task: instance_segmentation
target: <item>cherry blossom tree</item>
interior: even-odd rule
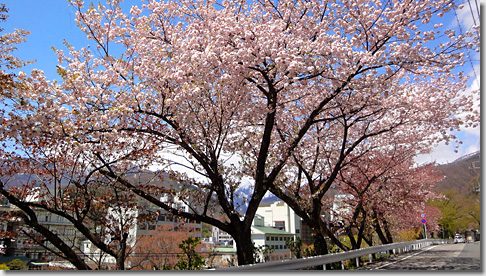
[[[84,255],[81,249],[81,238],[89,241],[106,255],[112,256],[116,262],[116,269],[124,270],[127,257],[131,252],[129,230],[139,223],[143,223],[154,218],[156,214],[143,214],[143,207],[136,203],[133,193],[129,193],[126,188],[96,173],[97,168],[87,168],[79,165],[84,163],[64,163],[67,159],[56,160],[47,158],[43,159],[21,158],[13,159],[13,155],[9,155],[7,159],[3,158],[0,185],[0,192],[11,204],[16,206],[19,210],[17,217],[24,224],[38,233],[34,241],[47,241],[54,246],[45,249],[70,262],[78,269],[92,269],[86,260],[90,259],[90,255]],[[74,236],[64,237],[57,234],[44,223],[39,214],[47,213],[63,218],[70,223],[77,232]]]
[[[11,113],[3,115],[4,135],[24,146],[36,140],[48,154],[68,158],[79,154],[101,174],[173,214],[211,224],[232,235],[236,243],[239,265],[254,263],[250,227],[259,204],[269,190],[287,202],[298,214],[312,222],[319,241],[323,243],[327,227],[322,219],[321,201],[343,168],[375,148],[402,135],[418,140],[418,151],[424,151],[433,143],[456,139],[448,131],[476,125],[479,120],[472,108],[472,97],[465,94],[467,76],[455,70],[464,60],[463,50],[477,46],[469,40],[475,33],[458,36],[430,22],[455,7],[451,0],[394,2],[372,1],[222,1],[148,1],[125,12],[119,0],[85,7],[82,0],[74,0],[70,3],[78,9],[76,20],[91,42],[88,47],[77,49],[67,44],[68,52],[58,50],[60,83],[47,81],[40,70],[19,74],[22,94],[9,96]],[[124,173],[129,167],[147,170],[155,166],[166,171],[190,170],[195,174],[173,173],[177,178],[191,184],[193,188],[180,190],[177,196],[193,208],[189,212],[183,212],[160,200],[160,193],[169,191],[157,191],[131,183]],[[238,191],[246,180],[253,189],[248,196]],[[317,244],[316,253],[327,254],[326,244]],[[307,191],[295,180],[305,175]],[[240,215],[241,201],[246,205],[246,211]],[[60,143],[65,147],[54,149]]]
[[[440,194],[434,192],[435,184],[442,179],[442,175],[434,168],[434,164],[428,164],[421,167],[414,167],[413,156],[400,155],[396,156],[387,152],[387,156],[375,156],[366,163],[359,166],[350,166],[340,172],[340,191],[351,196],[352,199],[343,206],[349,212],[342,212],[338,218],[344,222],[346,233],[350,239],[353,249],[359,248],[366,228],[372,228],[379,238],[382,244],[393,243],[393,237],[392,233],[396,233],[400,230],[407,230],[421,225],[421,214],[427,214],[428,230],[437,231],[440,212],[427,204],[431,200],[441,198]],[[357,228],[358,234],[356,240],[352,231],[353,226]]]
[[[0,87],[1,91],[5,91],[8,88],[14,86],[14,78],[15,74],[11,71],[20,68],[32,62],[33,61],[24,61],[13,55],[13,51],[17,50],[16,45],[22,42],[25,42],[26,40],[25,36],[29,34],[29,32],[21,29],[19,29],[12,33],[5,33],[0,36],[0,40],[1,44],[0,49]],[[0,4],[0,22],[4,22],[8,17],[8,9],[5,4]],[[3,28],[0,28],[0,32],[3,32]]]

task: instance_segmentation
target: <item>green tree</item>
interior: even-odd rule
[[[197,246],[200,244],[200,237],[189,237],[183,241],[178,247],[183,250],[184,255],[177,255],[178,258],[180,258],[180,261],[176,263],[176,267],[181,270],[200,270],[205,263],[203,259],[196,251]]]
[[[303,254],[302,243],[301,239],[298,237],[294,240],[290,240],[290,239],[285,241],[286,247],[289,248],[289,249],[295,257],[296,258],[302,258]]]
[[[208,238],[212,236],[212,226],[209,224],[203,222],[202,225],[202,234],[203,238]]]
[[[23,270],[25,266],[23,262],[19,259],[15,259],[7,263],[9,270]]]
[[[262,246],[254,247],[253,252],[255,263],[262,263],[268,261],[269,261],[270,256],[268,255],[276,250],[271,248],[268,246],[264,245]]]
[[[440,225],[442,226],[445,232],[445,237],[452,237],[454,233],[463,232],[470,229],[479,229],[480,225],[480,203],[474,195],[470,194],[463,194],[456,190],[448,190],[443,192],[444,199],[431,201],[431,205],[439,208],[441,212],[442,216],[439,220]]]

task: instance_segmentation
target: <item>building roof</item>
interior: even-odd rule
[[[220,247],[216,248],[213,248],[213,252],[224,253],[234,253],[236,252],[236,248],[230,247]]]
[[[270,227],[262,226],[252,226],[252,228],[256,229],[256,230],[261,232],[264,234],[269,234],[286,235],[293,235],[293,234],[279,229]]]

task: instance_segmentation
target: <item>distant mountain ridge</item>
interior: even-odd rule
[[[456,159],[456,160],[450,163],[442,165],[438,165],[437,168],[444,174],[445,178],[437,184],[436,190],[448,190],[452,189],[460,191],[462,193],[466,193],[470,192],[470,183],[473,178],[480,175],[480,151],[478,151],[473,153],[465,155]]]
[[[457,163],[457,162],[473,160],[474,161],[476,161],[472,159],[476,159],[480,157],[480,151],[475,151],[477,152],[470,153],[458,158],[451,163]]]
[[[437,168],[444,174],[445,178],[436,185],[436,190],[448,190],[452,189],[460,191],[462,193],[466,193],[470,192],[470,183],[472,179],[480,174],[480,169],[475,167],[479,167],[480,161],[480,150],[460,157],[450,163],[442,165],[438,165]],[[280,200],[278,197],[268,192],[260,204],[265,206]],[[252,190],[249,186],[244,189],[239,190],[249,196]],[[245,210],[244,206],[242,209]]]
[[[480,175],[480,151],[479,151],[462,156],[450,163],[442,165],[437,165],[437,168],[444,174],[445,178],[436,185],[436,190],[448,190],[452,189],[460,191],[462,193],[466,193],[470,192],[470,183],[473,178]],[[171,179],[167,175],[163,175],[156,177],[157,172],[146,172],[129,176],[134,182],[134,184],[145,184],[169,187],[175,187],[179,186],[178,183]],[[9,186],[18,187],[34,176],[30,175],[22,175],[21,174],[8,178],[1,179]],[[280,199],[271,193],[268,192],[261,201],[261,205],[268,205]],[[252,195],[253,189],[251,185],[241,187],[238,191],[238,193],[242,193],[249,197]],[[246,206],[240,196],[239,198],[234,198],[241,207],[237,209],[240,212],[246,212]],[[49,189],[53,187],[53,185],[48,185]]]

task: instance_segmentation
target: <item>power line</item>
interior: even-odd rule
[[[472,9],[472,7],[470,1],[471,0],[468,0],[468,5],[473,19],[474,25],[477,25],[474,13]],[[478,18],[479,20],[479,17]]]
[[[471,66],[474,77],[479,86],[480,85],[479,80],[477,76],[475,68],[470,54],[470,50],[468,49],[467,48],[468,60]],[[461,35],[465,35],[464,34],[461,24],[461,20],[460,22],[456,9],[456,8],[452,9],[454,10],[455,17],[458,24],[459,31]],[[472,15],[474,24],[476,25],[476,21],[471,8],[471,14]],[[468,0],[469,6],[471,7],[470,2],[470,0]]]

